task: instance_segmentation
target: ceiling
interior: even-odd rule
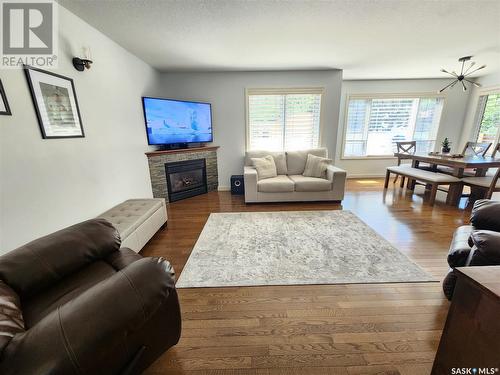
[[[449,77],[438,70],[443,67],[450,70],[459,69],[458,56],[473,55],[476,63],[489,65],[480,74],[485,75],[500,71],[500,0],[341,0],[311,1],[235,0],[58,0],[62,5],[160,71],[218,71],[344,69],[344,79],[384,79]]]

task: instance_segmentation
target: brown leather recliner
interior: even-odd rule
[[[120,239],[118,233],[110,223],[102,219],[94,219],[75,225],[29,243],[0,257],[0,374],[136,374],[148,367],[163,352],[178,342],[181,330],[180,308],[174,282],[173,270],[168,262],[161,258],[145,258],[126,248],[120,249]]]
[[[500,202],[483,199],[476,201],[473,207],[471,214],[470,225],[465,225],[460,227],[455,231],[448,255],[447,261],[451,268],[443,281],[443,290],[446,297],[451,301],[456,282],[456,277],[454,268],[468,266],[483,266],[500,265]]]

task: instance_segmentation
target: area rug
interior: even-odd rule
[[[408,282],[423,282],[436,280],[378,234],[351,212],[338,210],[334,211],[227,213],[212,213],[208,219],[176,284],[177,288],[280,285],[367,283]]]

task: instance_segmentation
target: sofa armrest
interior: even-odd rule
[[[255,202],[257,199],[257,186],[258,178],[257,171],[254,167],[244,166],[244,178],[245,200],[247,202]]]
[[[327,179],[332,182],[332,191],[335,196],[339,197],[339,200],[342,200],[344,198],[346,179],[346,171],[340,168],[336,167],[332,165],[328,165],[327,170]]]
[[[161,258],[143,258],[89,289],[73,300],[61,306],[25,332],[14,337],[4,351],[0,367],[0,373],[7,375],[12,374],[33,374],[37,373],[66,374],[74,373],[85,374],[114,374],[120,372],[140,349],[143,343],[130,340],[169,298],[177,298],[170,264]],[[171,334],[177,343],[179,333],[177,328],[172,330]]]
[[[336,167],[332,165],[328,165],[327,170],[327,179],[331,181],[332,183],[336,178],[343,179],[345,182],[346,175],[346,171],[340,168]]]
[[[59,281],[64,277],[93,262],[102,259],[111,253],[118,250],[121,242],[119,234],[112,224],[103,219],[93,219],[69,227],[33,241],[10,252],[0,257],[0,277],[23,298],[27,297]]]
[[[470,237],[475,228],[469,225],[465,225],[456,229],[453,235],[448,254],[447,259],[449,266],[453,268],[465,266],[468,257],[471,250],[471,246],[469,242]]]

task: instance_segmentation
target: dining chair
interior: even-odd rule
[[[495,158],[497,154],[500,150],[500,142],[496,144],[496,145],[493,149],[491,156],[493,158]],[[486,174],[486,176],[494,176],[498,168],[489,168]]]
[[[488,142],[472,142],[468,141],[465,145],[463,150],[461,154],[463,156],[469,155],[474,156],[485,156],[489,149],[492,145],[492,143]]]
[[[416,141],[398,141],[400,142],[396,142],[397,152],[398,154],[402,154],[409,155],[415,154],[416,150]],[[398,161],[397,165],[400,166],[403,159],[404,160],[410,160],[411,158],[412,157],[407,157],[403,155],[401,155],[397,157]],[[396,175],[396,176],[393,182],[394,184],[397,182],[399,175]],[[403,175],[401,184],[403,187],[404,183],[405,177]]]
[[[462,179],[463,184],[472,188],[478,188],[482,190],[486,190],[485,199],[491,199],[493,192],[500,192],[500,182],[498,181],[500,176],[500,168],[498,168],[493,176],[475,177],[467,177]]]
[[[494,148],[492,152],[492,155],[491,155],[494,159],[496,155],[496,153],[500,151],[500,141]]]

